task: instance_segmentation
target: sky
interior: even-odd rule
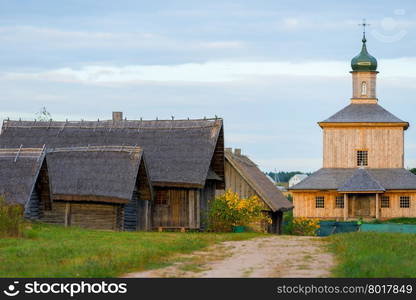
[[[406,167],[416,167],[416,132],[414,128],[416,104],[414,97],[416,88],[416,5],[414,1],[278,1],[272,0],[242,1],[156,0],[150,1],[110,0],[59,0],[0,0],[0,118],[32,120],[44,105],[55,120],[83,120],[110,119],[112,111],[123,111],[126,119],[153,119],[223,117],[226,147],[238,147],[265,171],[313,171],[322,167],[322,132],[317,124],[350,103],[352,86],[350,68],[351,58],[360,52],[362,29],[358,24],[365,18],[370,25],[367,30],[367,50],[378,59],[379,70],[377,92],[380,104],[398,117],[412,123],[406,134]]]

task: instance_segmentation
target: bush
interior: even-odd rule
[[[318,219],[298,218],[294,218],[293,221],[293,226],[292,230],[294,235],[311,236],[315,236],[317,233],[317,229],[319,229],[319,221]]]
[[[293,235],[293,211],[291,210],[289,211],[284,213],[283,218],[283,234],[288,235]]]
[[[271,220],[270,217],[263,213],[264,208],[261,202],[257,196],[253,196],[248,198],[240,198],[238,194],[229,190],[225,193],[217,197],[210,203],[210,207],[208,213],[208,228],[210,231],[223,232],[227,232],[232,231],[233,226],[247,226],[250,224],[263,221],[270,224]]]
[[[19,205],[9,205],[5,202],[4,197],[0,197],[0,237],[20,237],[22,232],[23,218],[23,208]]]

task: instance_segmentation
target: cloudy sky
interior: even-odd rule
[[[371,25],[368,29],[368,49],[379,61],[378,95],[381,105],[399,117],[414,124],[416,120],[416,4],[412,1],[278,1],[272,0],[240,1],[155,0],[151,1],[109,0],[19,0],[0,0],[0,119],[9,118],[32,119],[44,105],[55,119],[109,119],[113,110],[123,111],[128,119],[179,118],[224,117],[226,144],[230,147],[239,147],[265,170],[293,170],[310,171],[320,168],[322,161],[322,133],[316,123],[328,117],[348,104],[351,96],[350,59],[359,52],[361,45],[361,28],[357,25],[364,17]],[[412,127],[406,132],[406,167],[416,167],[416,130]]]

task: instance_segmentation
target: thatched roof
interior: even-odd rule
[[[386,110],[378,104],[350,104],[329,118],[319,123],[321,124],[330,123],[400,123],[405,124],[406,129],[409,125],[409,124],[395,116],[391,113]]]
[[[48,148],[96,145],[125,145],[142,147],[145,153],[153,184],[178,185],[186,185],[200,187],[204,185],[217,142],[222,131],[222,119],[209,119],[207,120],[190,120],[148,121],[133,120],[111,121],[51,122],[17,121],[4,120],[0,141],[0,147],[17,147],[22,144],[27,147],[38,147],[46,144]]]
[[[282,193],[258,167],[255,163],[250,160],[247,156],[243,155],[239,155],[235,154],[230,151],[225,151],[225,160],[229,162],[240,175],[240,176],[244,178],[250,186],[269,207],[273,211],[284,211],[289,210],[293,208],[292,204]]]
[[[110,202],[126,202],[132,198],[133,192],[135,187],[140,165],[145,164],[141,147],[119,146],[108,147],[104,146],[90,147],[58,148],[48,150],[46,158],[48,164],[52,195],[54,199],[66,196],[63,200],[68,200],[68,195],[79,196],[83,196],[87,201],[89,196],[95,199],[105,199]],[[148,180],[148,178],[140,178],[140,180]]]
[[[44,149],[40,148],[36,149],[15,148],[13,149],[0,149],[0,195],[3,196],[8,204],[20,204],[25,205],[28,203],[45,157]]]
[[[291,188],[289,190],[337,190],[343,187],[348,187],[348,189],[355,187],[357,192],[367,190],[373,189],[379,185],[383,190],[416,190],[416,175],[403,168],[381,169],[365,169],[369,176],[364,175],[360,170],[357,174],[357,168],[322,168]],[[362,182],[359,182],[361,177]]]

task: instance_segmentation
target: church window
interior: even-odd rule
[[[389,196],[382,196],[381,199],[381,208],[389,208],[390,206],[390,200]]]
[[[344,208],[344,197],[342,196],[337,196],[335,200],[335,207],[338,208]]]
[[[364,82],[362,82],[361,87],[361,95],[367,95],[367,84],[364,80]]]
[[[410,197],[408,196],[401,196],[400,199],[400,208],[410,208]]]
[[[357,166],[368,166],[368,151],[364,150],[358,150],[357,153]]]
[[[318,196],[317,198],[316,196],[315,203],[315,207],[318,208],[324,208],[325,206],[325,198],[322,196]]]

